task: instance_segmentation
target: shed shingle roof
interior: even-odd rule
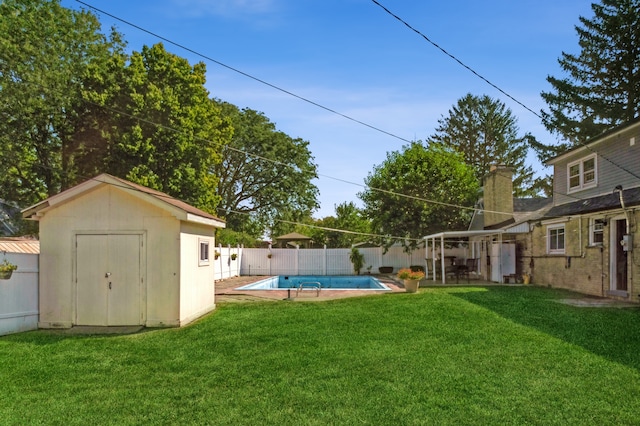
[[[224,227],[224,221],[221,219],[162,192],[104,173],[42,201],[32,206],[22,210],[23,217],[28,218],[35,217],[38,212],[48,209],[58,203],[63,202],[68,199],[78,196],[84,192],[101,184],[112,185],[128,190],[135,191],[153,197],[153,199],[173,207],[177,208],[188,215],[193,215],[213,223],[217,222],[217,225]]]

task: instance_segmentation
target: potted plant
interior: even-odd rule
[[[354,271],[356,275],[360,275],[360,270],[364,265],[364,255],[360,253],[358,249],[354,247],[351,250],[350,257],[350,261],[351,261],[353,265]]]
[[[404,268],[399,270],[397,276],[403,280],[404,286],[407,293],[416,293],[419,286],[419,281],[425,277],[424,271],[414,271],[410,268]]]
[[[216,251],[214,253],[214,259],[217,260],[220,256],[220,252]]]
[[[17,265],[10,263],[7,259],[3,259],[5,260],[0,264],[0,279],[4,279],[7,280],[11,278],[13,271],[15,271],[18,267]]]
[[[237,254],[236,253],[232,253],[230,257],[232,258],[230,259],[235,261],[237,257]]]
[[[268,251],[267,258],[271,259],[273,255],[270,251],[269,253]]]

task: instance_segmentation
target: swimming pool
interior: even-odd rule
[[[298,276],[285,275],[271,277],[260,281],[237,288],[234,290],[278,290],[295,289],[299,288],[301,284],[306,289],[318,288],[318,284],[322,289],[339,290],[373,290],[392,291],[389,287],[382,283],[377,278],[370,276]]]

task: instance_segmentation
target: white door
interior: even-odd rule
[[[76,325],[112,326],[125,325],[138,325],[142,323],[141,310],[141,264],[140,260],[141,248],[141,235],[133,234],[103,235],[76,235]]]

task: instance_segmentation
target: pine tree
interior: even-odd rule
[[[550,131],[567,140],[570,146],[581,143],[609,129],[638,117],[640,110],[640,0],[602,0],[601,4],[592,4],[593,18],[578,17],[582,26],[576,26],[581,51],[579,55],[563,52],[558,61],[562,68],[569,75],[565,78],[547,77],[547,81],[552,85],[552,90],[541,94],[550,111],[542,111],[544,124]]]
[[[511,166],[514,171],[514,191],[517,196],[529,196],[536,195],[540,191],[534,185],[532,168],[525,163],[529,142],[533,137],[529,134],[518,136],[519,131],[516,118],[505,104],[486,95],[480,97],[468,93],[454,105],[447,116],[440,119],[434,135],[429,139],[430,143],[440,145],[458,152],[463,156],[465,162],[473,167],[478,181],[489,172],[491,164],[501,164]]]

